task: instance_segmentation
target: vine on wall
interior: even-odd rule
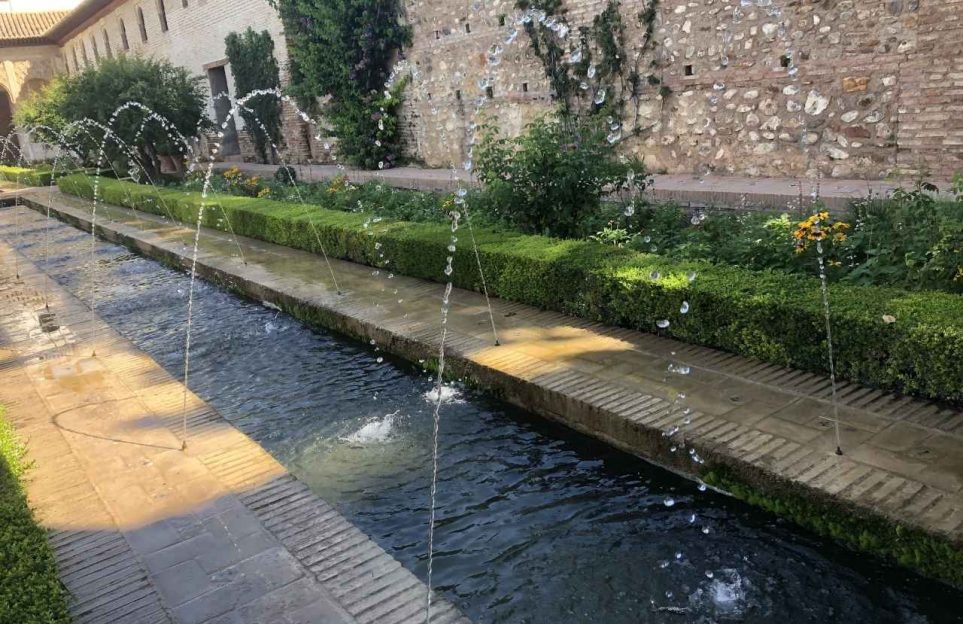
[[[568,37],[568,48],[553,26],[559,23],[567,24],[561,0],[517,0],[518,9],[536,11],[535,18],[525,24],[533,53],[540,59],[563,118],[584,115],[603,115],[613,118],[611,127],[637,134],[641,99],[648,89],[657,89],[662,98],[669,95],[669,89],[661,83],[659,61],[653,58],[643,70],[643,60],[654,45],[654,31],[658,0],[652,0],[635,16],[642,40],[631,57],[626,49],[626,24],[623,18],[619,0],[608,0],[605,9],[595,17],[590,25],[580,27],[575,37]]]
[[[403,84],[385,87],[393,63],[411,39],[410,28],[402,23],[402,8],[399,0],[269,0],[280,12],[289,40],[292,85],[290,91],[302,106],[314,112],[323,113],[338,141],[339,156],[350,164],[371,169],[391,166],[398,162],[401,152],[398,112]]]
[[[249,27],[243,34],[232,32],[225,39],[226,55],[231,66],[234,79],[236,97],[240,97],[260,89],[276,89],[280,87],[279,67],[274,54],[274,42],[267,30],[258,33]],[[278,145],[281,140],[281,104],[275,96],[261,96],[250,99],[240,110],[240,114],[249,130],[260,162],[265,163],[275,161],[270,144]]]

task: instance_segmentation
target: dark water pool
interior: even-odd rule
[[[698,490],[697,485],[600,443],[472,391],[450,387],[442,410],[440,474],[434,579],[443,592],[477,622],[608,622],[700,622],[863,623],[962,621],[963,594],[849,552],[722,495]],[[291,470],[420,577],[425,578],[431,430],[431,380],[422,371],[357,342],[306,328],[289,317],[202,283],[197,289],[191,388],[256,439]],[[188,277],[104,243],[97,251],[101,288],[98,313],[176,376],[182,374],[182,351]],[[71,292],[83,292],[89,238],[73,228],[54,222],[51,233],[55,248],[45,269]],[[0,228],[0,235],[40,264],[43,230],[34,223],[18,240],[12,227]]]

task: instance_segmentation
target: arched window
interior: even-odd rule
[[[122,18],[119,22],[120,31],[122,47],[123,51],[129,51],[130,47],[126,29],[125,23]]]
[[[94,57],[96,63],[100,61],[100,55],[98,45],[95,37],[92,34],[90,39]]]
[[[76,46],[72,46],[72,54],[74,65],[75,71],[80,72],[81,68],[80,69],[80,64],[78,58],[77,50]]]
[[[85,68],[90,65],[90,60],[88,55],[87,48],[83,40],[79,40],[79,44],[81,48],[82,56],[84,63]]]
[[[137,14],[141,37],[143,42],[148,42],[148,37],[146,27],[145,18],[142,7],[137,7]]]
[[[106,28],[102,30],[102,34],[104,42],[105,53],[108,58],[113,58],[113,53],[111,47],[109,35],[108,30],[107,32]]]
[[[162,32],[167,32],[169,28],[167,18],[166,9],[164,0],[156,0],[156,1],[161,29]]]

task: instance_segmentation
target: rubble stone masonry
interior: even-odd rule
[[[639,66],[657,75],[672,92],[660,97],[658,86],[647,84],[638,105],[638,135],[621,140],[623,150],[642,156],[654,172],[789,176],[819,173],[830,177],[878,178],[921,171],[942,179],[963,171],[963,0],[664,0],[658,6],[653,46],[646,50]],[[508,133],[517,133],[533,116],[550,111],[553,105],[543,66],[530,49],[528,36],[523,30],[511,44],[505,44],[517,11],[512,0],[454,3],[443,0],[416,0],[407,3],[407,18],[413,27],[414,43],[404,54],[418,75],[407,89],[403,128],[410,156],[430,166],[458,166],[467,156],[468,126],[475,121],[478,98],[485,98],[480,109]],[[625,50],[629,57],[638,53],[644,40],[636,17],[646,6],[641,0],[624,0],[619,7],[627,26]],[[604,0],[567,0],[561,12],[574,32],[605,8]],[[487,56],[492,44],[503,48],[499,64],[490,67]],[[488,92],[478,82],[490,74],[494,79]]]

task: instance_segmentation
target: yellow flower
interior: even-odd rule
[[[268,188],[264,188],[259,191],[258,190],[257,196],[258,198],[262,198],[267,197],[270,193],[270,189]]]

